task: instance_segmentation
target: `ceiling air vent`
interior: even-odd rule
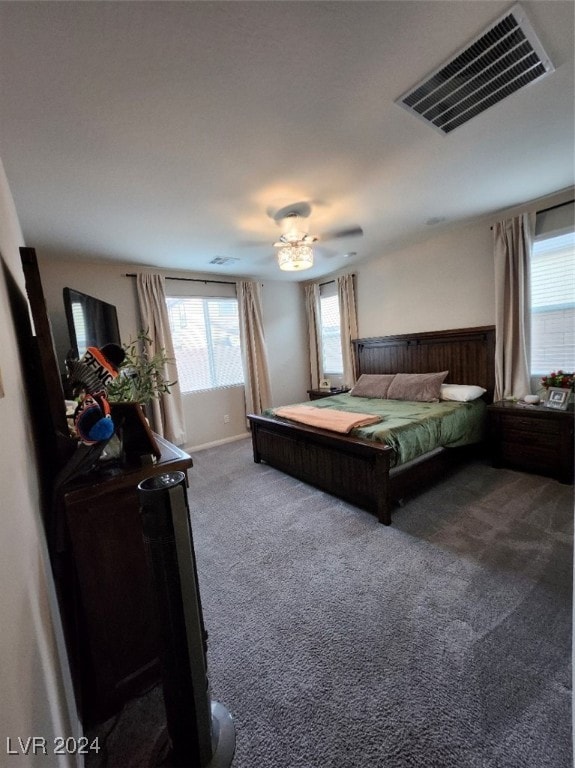
[[[509,11],[487,28],[484,32],[437,70],[401,97],[395,102],[416,116],[442,132],[447,134],[511,94],[553,72],[554,68],[520,5],[514,5]]]

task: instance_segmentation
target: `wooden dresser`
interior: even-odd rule
[[[508,401],[501,401],[488,406],[489,422],[489,437],[493,466],[498,467],[509,467],[550,476],[564,483],[573,483],[574,473],[574,413],[572,408],[566,411],[555,410],[541,405],[528,406]]]
[[[70,488],[62,496],[61,502],[67,542],[62,559],[67,593],[66,606],[69,648],[79,710],[85,726],[99,722],[117,712],[128,699],[160,679],[158,655],[158,630],[154,601],[140,521],[137,485],[149,476],[179,470],[185,473],[192,465],[191,457],[161,437],[154,436],[162,453],[160,459],[153,465],[102,470]]]

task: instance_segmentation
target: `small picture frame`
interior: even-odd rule
[[[547,397],[544,404],[546,407],[561,410],[566,410],[568,405],[570,389],[549,387],[547,393]]]
[[[319,381],[319,389],[324,390],[330,390],[331,388],[331,383],[330,379],[325,378]]]

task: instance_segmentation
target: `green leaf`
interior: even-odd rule
[[[163,394],[169,394],[176,381],[168,381],[165,376],[167,363],[172,362],[172,358],[168,358],[163,348],[152,355],[150,350],[152,341],[147,330],[140,330],[136,339],[132,339],[123,346],[125,353],[125,359],[121,366],[119,374],[107,388],[107,395],[110,402],[138,402],[146,405]]]

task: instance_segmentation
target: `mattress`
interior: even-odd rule
[[[486,403],[481,399],[470,402],[441,401],[435,403],[355,397],[346,393],[315,400],[313,406],[320,408],[328,408],[377,416],[381,419],[373,425],[352,429],[350,436],[385,444],[393,448],[392,466],[403,464],[439,447],[451,448],[479,443],[484,439],[486,422]],[[268,409],[263,415],[278,418],[273,409]]]

